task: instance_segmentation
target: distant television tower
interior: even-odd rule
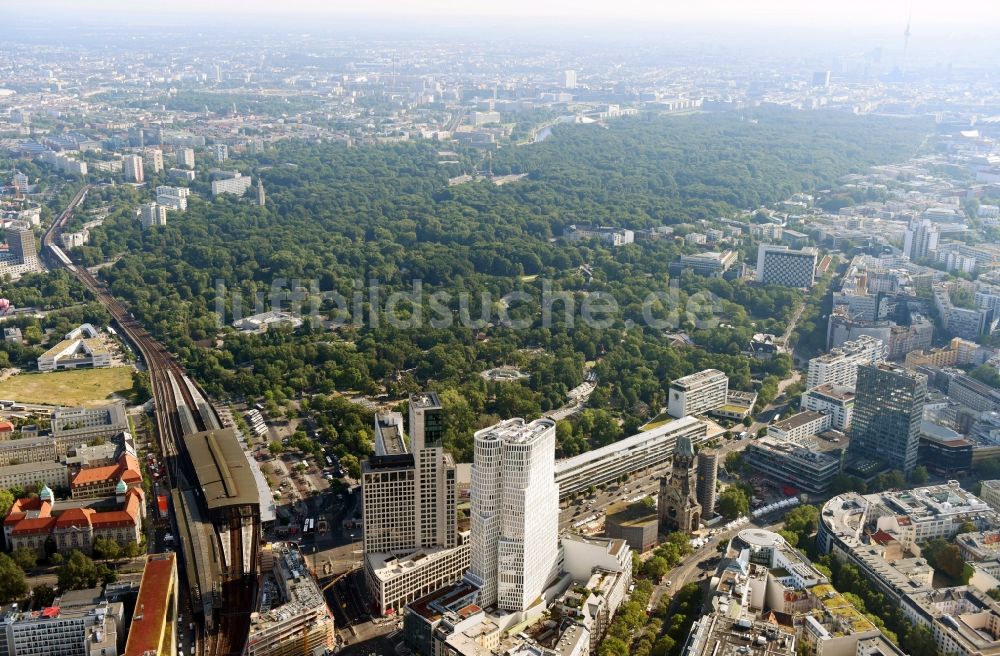
[[[907,22],[904,32],[904,47],[901,65],[901,71],[905,71],[905,66],[908,48],[908,44],[911,33],[912,9],[912,0],[911,1],[909,6]]]

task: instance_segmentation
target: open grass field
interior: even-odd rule
[[[0,382],[0,398],[13,400],[22,403],[31,403],[76,406],[93,406],[105,404],[115,395],[127,396],[131,389],[133,368],[129,366],[98,369],[85,369],[38,373],[22,373]]]

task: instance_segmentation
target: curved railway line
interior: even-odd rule
[[[85,267],[75,265],[56,243],[56,238],[76,209],[86,198],[93,185],[86,185],[77,193],[63,212],[55,219],[42,238],[43,254],[53,266],[67,268],[92,292],[112,316],[124,335],[139,351],[149,373],[161,451],[167,464],[166,481],[171,489],[182,487],[181,482],[197,480],[183,439],[186,434],[219,428],[218,418],[209,404],[197,401],[182,367],[164,347],[147,332],[123,303]],[[207,656],[241,655],[249,632],[250,616],[256,604],[256,587],[252,579],[257,575],[257,533],[249,536],[253,543],[249,545],[250,567],[243,562],[245,535],[241,525],[234,525],[228,529],[229,536],[218,536],[229,539],[233,563],[229,567],[230,571],[244,572],[244,576],[215,582],[220,588],[221,608],[217,623],[206,621],[203,639],[198,641],[199,651]],[[182,554],[185,567],[210,568],[209,564],[199,561],[200,555],[196,549]],[[175,507],[178,522],[185,521]],[[198,391],[203,400],[208,397]]]

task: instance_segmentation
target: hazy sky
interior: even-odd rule
[[[904,26],[911,10],[914,27],[933,28],[962,24],[983,28],[1000,20],[1000,2],[995,0],[515,0],[143,0],[31,0],[9,6],[5,12],[18,7],[27,12],[71,12],[84,10],[91,18],[105,12],[119,18],[146,13],[214,13],[233,12],[237,15],[273,15],[291,19],[322,15],[333,16],[407,15],[433,17],[495,16],[544,18],[557,17],[578,21],[603,20],[672,23],[713,23],[785,25],[824,27],[851,25],[870,27],[895,25]]]

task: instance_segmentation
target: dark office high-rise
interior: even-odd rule
[[[886,463],[890,468],[909,473],[917,463],[920,423],[927,392],[927,380],[925,376],[887,363],[859,365],[850,449],[853,454]]]

